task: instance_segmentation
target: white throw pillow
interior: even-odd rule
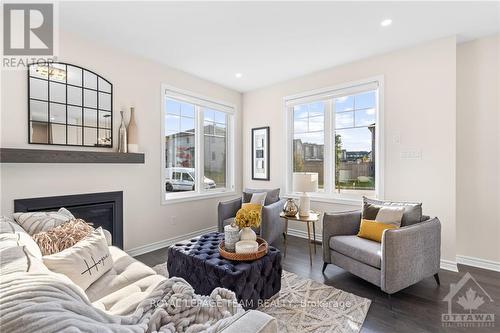
[[[253,193],[251,198],[250,203],[254,204],[258,204],[262,206],[264,206],[265,201],[267,194],[267,192],[263,192],[261,193]]]
[[[18,224],[29,234],[32,235],[36,234],[40,232],[47,231],[55,227],[75,218],[68,210],[64,208],[60,208],[58,212],[34,212],[14,213],[13,217]]]
[[[75,284],[85,290],[94,282],[106,272],[112,268],[113,264],[105,236],[101,227],[99,227],[88,236],[81,240],[71,247],[64,250],[58,253],[46,256],[43,256],[43,262],[51,271],[63,274],[70,278]]]
[[[384,206],[379,209],[379,210],[376,216],[375,221],[393,225],[399,228],[401,225],[402,218],[405,210],[405,207],[390,206]]]

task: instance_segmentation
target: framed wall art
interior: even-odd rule
[[[262,127],[258,128],[252,128],[252,180],[270,180],[270,152],[269,145],[270,127]]]

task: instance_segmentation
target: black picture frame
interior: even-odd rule
[[[28,96],[27,100],[28,112],[28,143],[38,145],[70,146],[85,147],[113,148],[113,84],[107,79],[93,71],[74,64],[63,62],[49,62],[45,63],[34,63],[28,64],[27,73],[27,78]],[[45,78],[31,75],[32,67],[40,66],[45,67],[54,65],[64,66],[66,72],[66,76],[64,82],[50,79],[50,75]],[[32,97],[31,86],[31,79],[47,82],[47,99],[41,99]],[[32,112],[31,107],[32,101],[47,104],[47,121],[42,121],[32,120]],[[32,123],[47,124],[47,142],[37,142],[33,140],[31,127]],[[50,139],[51,124],[65,126],[65,143],[52,143]],[[65,108],[65,123],[53,122],[50,115],[50,110],[51,104],[59,105]],[[51,83],[59,85],[64,85],[65,95],[65,103],[51,100],[50,87]],[[82,125],[68,124],[68,107],[81,108],[82,116]],[[80,88],[82,90],[81,105],[75,105],[68,103],[68,87]],[[68,68],[71,67],[81,70],[81,85],[77,85],[68,83]],[[69,128],[81,128],[81,144],[70,144],[68,138],[68,132]],[[85,125],[85,119],[84,110],[96,110],[96,126]],[[94,91],[96,94],[96,107],[86,106],[84,95],[85,91]],[[95,129],[96,135],[95,144],[85,144],[85,129]],[[96,88],[85,86],[85,82],[84,77],[86,72],[96,76]],[[100,94],[106,94],[110,96],[110,105],[109,109],[102,108],[99,103]],[[109,144],[99,144],[100,131],[109,131]],[[109,127],[100,126],[99,121],[100,112],[109,113],[105,118],[109,118]],[[109,84],[109,91],[99,88],[99,79]]]
[[[268,126],[262,127],[252,128],[251,133],[252,148],[251,152],[252,174],[252,180],[257,180],[270,181],[270,127]],[[261,144],[261,146],[256,145],[256,140],[261,140],[256,135],[264,135],[264,140]],[[258,163],[261,167],[259,168],[255,167]],[[260,171],[264,169],[264,172]]]

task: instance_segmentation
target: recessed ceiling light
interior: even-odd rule
[[[236,73],[235,76],[237,78],[241,78],[243,76],[242,73]]]
[[[392,20],[390,19],[383,19],[385,20],[381,21],[380,25],[383,27],[386,27],[391,25],[392,24]]]

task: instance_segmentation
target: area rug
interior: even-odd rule
[[[257,309],[276,318],[278,322],[279,332],[296,333],[312,332],[327,333],[352,333],[359,332],[366,317],[371,301],[355,295],[297,275],[283,270],[281,291]],[[168,277],[167,264],[165,263],[152,267],[157,273]]]

